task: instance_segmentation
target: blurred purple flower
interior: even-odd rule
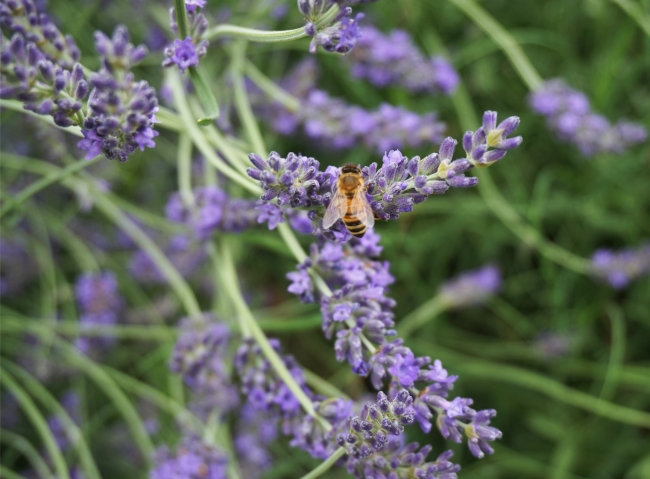
[[[633,280],[647,275],[650,271],[650,244],[644,244],[636,248],[629,248],[617,251],[605,249],[598,249],[591,258],[592,275],[598,279],[606,282],[615,289],[621,289],[625,287]]]
[[[440,287],[439,294],[442,301],[451,308],[459,308],[479,305],[483,304],[492,296],[498,292],[501,287],[501,279],[499,269],[494,266],[490,265],[479,269],[466,272],[448,281]]]

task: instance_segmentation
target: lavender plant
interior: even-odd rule
[[[519,24],[518,9],[489,5],[495,18],[473,0],[404,5],[368,0],[298,0],[290,10],[283,2],[186,0],[102,4],[0,0],[0,91],[2,160],[0,207],[1,317],[2,477],[201,479],[285,477],[324,477],[454,479],[472,475],[531,476],[553,471],[558,476],[643,478],[646,452],[639,438],[650,425],[650,416],[644,411],[648,256],[646,211],[650,206],[646,173],[643,66],[636,29],[610,42],[604,27],[598,33],[624,55],[626,68],[593,69],[594,104],[602,108],[612,88],[610,108],[637,120],[613,125],[594,113],[586,97],[559,80],[543,81],[535,65],[549,72],[553,35],[510,34],[501,24]],[[586,155],[618,153],[617,176],[605,157],[586,166],[566,160],[576,153],[533,129],[519,80],[531,90],[530,103],[560,137]],[[571,5],[528,6],[526,21],[540,33],[550,11],[570,17]],[[574,18],[582,36],[607,3]],[[514,69],[502,64],[494,47],[505,52]],[[567,50],[571,66],[588,62]],[[545,49],[530,61],[525,53],[542,45]],[[476,118],[474,103],[490,109]],[[563,77],[580,78],[581,72],[561,71]],[[639,244],[610,251],[611,244]]]

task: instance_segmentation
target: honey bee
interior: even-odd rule
[[[361,169],[357,166],[353,164],[346,164],[341,169],[334,195],[327,209],[323,219],[323,228],[327,231],[337,220],[342,218],[344,224],[348,231],[354,236],[358,238],[363,237],[367,228],[374,226],[374,214],[366,196],[366,190],[365,183],[361,175]]]

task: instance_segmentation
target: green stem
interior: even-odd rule
[[[27,393],[19,385],[14,379],[4,368],[0,368],[2,372],[0,375],[0,381],[14,396],[25,413],[36,429],[44,443],[46,449],[52,462],[58,478],[63,479],[70,479],[69,470],[63,456],[49,427],[45,419]]]
[[[0,102],[0,108],[5,108],[26,114],[45,122],[52,126],[77,136],[83,138],[83,134],[81,132],[81,128],[77,126],[61,127],[55,124],[53,119],[51,116],[41,115],[35,113],[24,109],[22,102],[14,100],[6,100],[2,99]]]
[[[15,375],[21,378],[23,382],[30,391],[34,397],[39,398],[45,406],[54,411],[63,426],[71,444],[75,446],[85,473],[88,478],[95,479],[102,479],[89,447],[80,429],[67,412],[50,392],[36,379],[32,375],[22,368],[6,360],[3,360],[4,365],[8,369]]]
[[[186,130],[194,143],[208,161],[219,171],[252,193],[257,195],[261,194],[261,188],[250,179],[244,176],[219,159],[208,143],[205,137],[196,125],[186,100],[185,96],[178,72],[172,71],[167,72],[169,82],[171,87],[176,107],[177,107],[184,122]]]
[[[589,274],[591,270],[589,261],[545,239],[532,227],[526,223],[501,194],[494,183],[487,168],[477,169],[479,181],[478,191],[488,207],[502,222],[510,230],[526,244],[535,248],[539,253],[561,266],[583,274]],[[479,122],[471,100],[464,86],[461,83],[452,98],[455,107],[462,127],[467,130],[474,128]],[[449,0],[453,1],[467,1],[465,0]]]
[[[397,327],[398,336],[404,338],[408,337],[413,331],[421,327],[434,319],[441,313],[447,309],[447,305],[442,301],[439,296],[435,296],[424,303],[410,313],[400,321]]]
[[[612,2],[617,4],[622,9],[641,27],[648,36],[650,36],[650,13],[644,11],[642,7],[638,4],[630,0],[611,0]]]
[[[208,30],[204,36],[205,39],[212,40],[221,37],[227,36],[257,42],[271,43],[278,42],[291,41],[302,38],[307,36],[304,26],[291,30],[279,31],[266,31],[236,26],[236,25],[223,24]],[[330,25],[328,24],[339,14],[340,10],[339,5],[334,5],[321,17],[314,23],[318,26]]]
[[[233,81],[235,106],[236,105],[238,114],[255,152],[264,158],[268,156],[259,128],[256,122],[249,102],[244,83],[243,73],[246,54],[247,41],[243,40],[236,42],[233,48],[233,54],[231,74]]]
[[[592,269],[589,261],[543,238],[538,231],[526,223],[499,192],[487,169],[478,169],[477,174],[480,183],[479,192],[495,215],[501,220],[508,229],[521,239],[524,244],[535,248],[545,257],[561,266],[572,270],[578,273],[588,275]]]
[[[198,67],[189,67],[189,74],[197,96],[200,101],[202,109],[206,114],[197,119],[197,123],[202,126],[207,126],[213,124],[214,120],[218,118],[220,113],[217,101],[208,83]]]
[[[180,195],[184,204],[189,207],[194,207],[195,201],[191,183],[192,163],[192,143],[190,137],[184,132],[179,135],[177,159],[178,163],[177,167],[178,171],[178,186]]]
[[[96,191],[91,187],[95,202],[96,207],[124,231],[149,257],[154,262],[170,285],[179,297],[189,315],[194,316],[198,316],[202,313],[196,297],[187,283],[165,255],[148,235],[134,222],[125,214],[107,197]]]
[[[468,357],[437,346],[437,351],[440,355],[453,359],[456,363],[455,368],[458,372],[497,381],[505,382],[536,391],[555,400],[565,403],[611,420],[639,427],[650,428],[650,413],[612,403],[583,392],[568,387],[543,375],[520,368],[492,362],[484,361],[469,360]],[[430,349],[431,345],[427,344],[416,344],[417,350]]]
[[[601,399],[610,400],[614,395],[617,384],[620,379],[621,372],[624,361],[626,342],[625,333],[626,329],[623,314],[619,307],[614,304],[610,304],[607,309],[607,313],[610,319],[611,329],[611,350],[607,370],[600,394]]]
[[[24,477],[17,473],[9,469],[2,465],[0,465],[0,477],[3,477],[7,479],[24,479]],[[44,479],[49,479],[50,476],[44,476],[43,475]]]
[[[145,427],[139,414],[133,405],[111,377],[96,363],[86,356],[80,353],[72,346],[59,338],[55,338],[55,343],[61,350],[68,361],[86,373],[96,384],[112,401],[117,409],[122,415],[129,428],[134,439],[141,453],[145,463],[150,465],[153,457],[154,450],[154,446]]]
[[[27,187],[22,190],[14,197],[5,203],[0,210],[0,217],[4,215],[14,208],[18,206],[31,197],[45,188],[66,178],[73,175],[79,171],[97,163],[104,158],[104,155],[99,155],[90,160],[82,160],[74,163],[56,172],[46,176],[32,183]]]
[[[323,462],[317,467],[307,474],[300,479],[314,479],[319,477],[327,471],[342,457],[346,454],[346,449],[343,447],[339,447],[328,459]]]
[[[309,370],[303,368],[306,383],[316,391],[326,396],[331,397],[349,399],[348,395],[339,389],[330,382],[326,380]]]
[[[4,443],[14,448],[27,458],[35,472],[36,472],[41,479],[51,479],[53,475],[48,466],[37,450],[26,438],[6,429],[0,429],[0,443]]]
[[[313,403],[294,379],[281,358],[275,350],[255,320],[239,289],[239,282],[230,250],[226,242],[224,242],[219,256],[222,262],[223,282],[233,302],[242,322],[246,322],[250,333],[279,377],[294,395],[306,413],[316,419],[327,432],[331,429],[331,425],[315,411]]]
[[[267,94],[272,99],[281,103],[284,107],[293,112],[300,110],[300,101],[296,98],[281,88],[273,81],[267,77],[251,62],[247,60],[245,67],[245,73],[255,85]]]
[[[187,15],[186,11],[185,0],[174,0],[174,5],[176,20],[179,36],[183,40],[189,35]]]
[[[543,82],[543,80],[512,35],[497,22],[492,16],[473,0],[448,0],[462,10],[478,24],[501,48],[510,60],[513,66],[530,90],[535,90],[539,88]]]

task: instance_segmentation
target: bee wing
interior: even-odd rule
[[[374,225],[374,214],[366,195],[364,188],[359,188],[350,202],[349,207],[350,212],[363,224],[368,228],[372,228]]]
[[[344,216],[347,210],[347,199],[344,194],[337,189],[334,194],[327,209],[323,219],[323,229],[330,229],[333,224],[338,220]]]

